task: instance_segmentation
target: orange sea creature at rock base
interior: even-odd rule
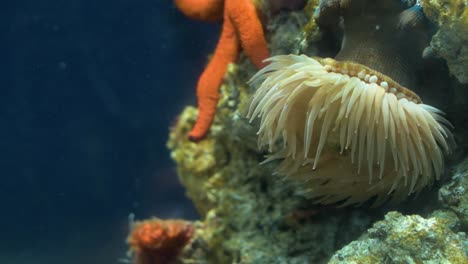
[[[130,251],[132,254],[136,264],[168,264],[175,263],[182,250],[190,241],[194,234],[194,228],[191,222],[180,220],[163,220],[154,218],[151,219],[135,223],[129,236],[127,242],[130,246]]]
[[[252,0],[174,0],[176,6],[186,15],[192,18],[196,19],[212,21],[222,18],[223,20],[222,32],[212,59],[200,77],[197,86],[198,109],[199,111],[195,125],[189,134],[189,139],[193,141],[198,141],[204,138],[208,132],[215,116],[217,103],[219,99],[219,89],[221,85],[229,63],[236,62],[241,48],[257,68],[261,68],[265,65],[263,61],[270,56],[261,22],[258,16],[256,8]]]

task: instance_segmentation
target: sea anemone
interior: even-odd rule
[[[258,87],[251,103],[248,116],[251,121],[260,116],[260,123],[258,143],[260,148],[267,147],[271,155],[266,161],[277,159],[282,160],[277,173],[308,181],[311,196],[320,203],[327,204],[340,202],[344,205],[360,203],[374,197],[374,205],[378,205],[390,198],[394,201],[399,201],[429,185],[444,173],[444,154],[451,152],[451,126],[440,110],[422,103],[420,97],[403,85],[415,85],[414,71],[416,56],[406,56],[405,47],[417,47],[418,38],[412,43],[410,38],[406,39],[409,43],[397,43],[387,42],[389,33],[401,38],[420,27],[422,11],[413,7],[405,11],[401,5],[389,5],[389,0],[380,2],[386,4],[384,9],[380,9],[377,3],[357,7],[352,5],[333,7],[324,0],[318,10],[326,14],[340,14],[344,19],[344,34],[342,47],[335,59],[310,58],[304,55],[279,55],[267,60],[272,63],[257,73],[250,81],[252,86]],[[316,21],[331,21],[328,16]],[[371,11],[373,16],[365,16]],[[384,27],[385,32],[379,32]]]

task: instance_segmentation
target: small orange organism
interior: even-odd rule
[[[176,263],[178,257],[185,245],[187,245],[193,236],[194,230],[192,223],[181,220],[163,220],[154,218],[151,219],[135,223],[127,241],[130,246],[130,251],[133,255],[136,264],[156,264],[163,263],[165,264]]]

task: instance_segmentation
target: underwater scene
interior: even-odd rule
[[[122,0],[116,1],[56,0],[44,1],[20,0],[5,3],[0,20],[3,36],[0,107],[2,159],[0,189],[1,218],[0,264],[321,264],[383,264],[468,264],[468,29],[468,0]]]

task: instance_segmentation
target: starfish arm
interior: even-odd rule
[[[207,134],[215,116],[217,105],[219,98],[219,89],[221,85],[229,63],[236,61],[239,53],[239,41],[236,34],[234,26],[229,19],[226,19],[226,12],[221,35],[214,54],[211,60],[199,79],[197,86],[198,109],[199,109],[197,120],[194,127],[189,134],[189,139],[193,141],[199,141]]]
[[[212,21],[217,21],[221,19],[223,15],[224,4],[224,0],[174,0],[174,2],[177,7],[182,13],[191,18],[199,20]]]
[[[225,0],[225,8],[236,29],[240,39],[241,45],[248,58],[252,61],[257,68],[262,68],[266,65],[263,61],[269,57],[270,55],[262,26],[258,16],[256,8],[252,0]]]

